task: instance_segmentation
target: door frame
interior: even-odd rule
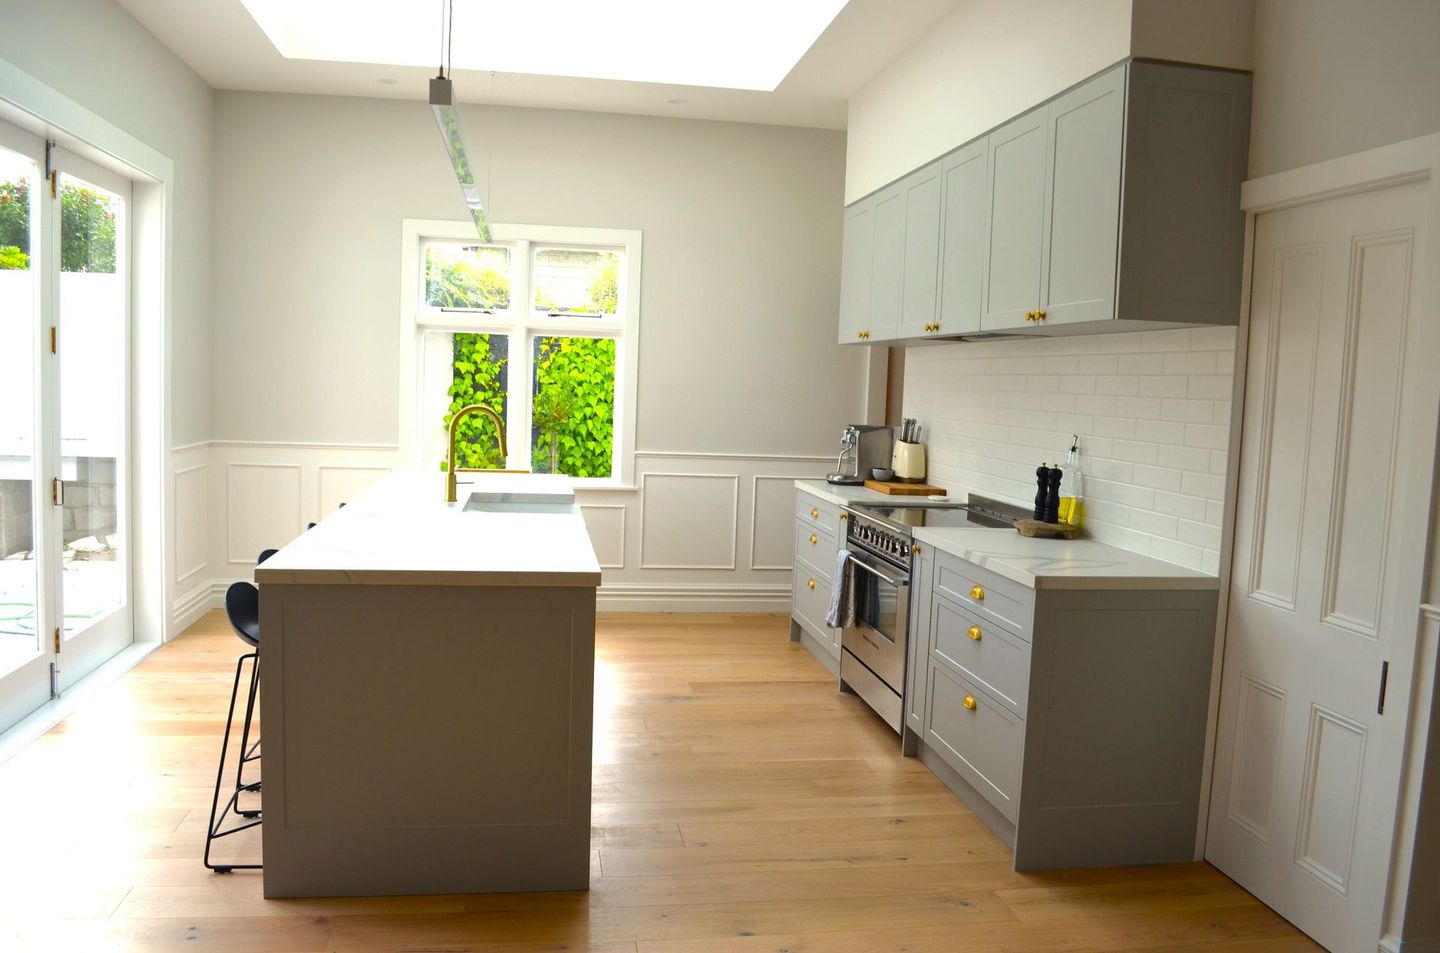
[[[172,255],[176,202],[173,159],[0,56],[0,119],[131,178],[131,249],[137,266],[130,277],[131,323],[130,343],[132,420],[130,474],[135,644],[102,670],[116,676],[178,631],[171,608],[175,601],[173,491],[169,479],[171,451],[171,391]],[[29,737],[36,736],[73,709],[74,698],[68,697],[60,703],[50,702],[0,741],[0,761]]]
[[[1410,344],[1416,354],[1440,354],[1440,135],[1436,133],[1243,182],[1240,202],[1245,215],[1242,309],[1237,330],[1222,547],[1219,574],[1220,589],[1195,859],[1204,858],[1213,782],[1222,667],[1225,653],[1235,539],[1250,325],[1255,225],[1259,214],[1414,182],[1428,182],[1425,203],[1427,231],[1417,267],[1426,277],[1420,300],[1419,339]],[[1399,625],[1394,635],[1386,701],[1386,711],[1405,712],[1380,735],[1381,759],[1402,772],[1390,857],[1391,876],[1382,921],[1381,951],[1399,951],[1418,819],[1420,791],[1436,673],[1440,592],[1426,592],[1435,567],[1426,565],[1416,581],[1414,626]],[[1400,434],[1400,441],[1435,448],[1440,417],[1440,380],[1423,381],[1424,391],[1409,397],[1420,402],[1409,432]],[[1437,461],[1434,453],[1401,473],[1397,493],[1403,496],[1421,494],[1434,507]],[[1435,511],[1422,520],[1412,520],[1396,529],[1410,546],[1419,545],[1428,555],[1434,552]]]

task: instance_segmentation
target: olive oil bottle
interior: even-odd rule
[[[1063,467],[1064,477],[1059,504],[1058,519],[1063,522],[1079,528],[1082,524],[1084,516],[1083,475],[1078,446],[1078,435],[1072,435],[1072,446]]]

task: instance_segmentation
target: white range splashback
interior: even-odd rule
[[[929,455],[929,480],[956,494],[971,491],[1025,505],[1034,504],[1036,466],[1063,463],[1073,432],[1081,435],[1087,532],[1100,541],[1212,574],[1219,568],[1236,334],[1235,328],[1204,328],[1047,339],[1029,339],[910,348],[906,356],[903,413],[923,422]]]

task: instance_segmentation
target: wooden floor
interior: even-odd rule
[[[786,620],[777,616],[601,616],[598,653],[592,887],[589,893],[265,901],[256,871],[214,876],[200,862],[219,736],[239,642],[214,612],[0,769],[0,951],[250,953],[594,950],[609,953],[958,953],[1037,951],[1224,951],[1266,953],[1319,949],[1207,864],[1042,874],[1014,874],[1007,851],[918,761],[899,757],[897,738],[788,637]],[[253,841],[231,855],[240,860],[257,852]]]

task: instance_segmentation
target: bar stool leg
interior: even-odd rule
[[[240,792],[238,788],[229,798],[223,810],[219,807],[219,799],[224,773],[230,733],[232,729],[241,676],[245,662],[250,661],[253,666],[246,725],[248,730],[249,716],[253,708],[258,669],[258,653],[247,653],[237,660],[235,675],[220,756],[204,854],[204,866],[218,873],[229,873],[236,869],[261,869],[261,864],[236,864],[224,865],[212,864],[210,860],[211,849],[215,840],[256,826],[261,823],[258,817],[238,826],[225,830],[220,830],[226,815],[234,809]],[[244,740],[240,752],[245,753]]]
[[[237,767],[236,782],[236,792],[248,792],[255,793],[261,791],[261,780],[246,783],[243,778],[245,764],[259,760],[260,739],[257,738],[252,746],[249,741],[251,732],[259,679],[258,651],[252,669],[240,749],[241,753]],[[262,816],[260,810],[239,810],[237,805],[237,811],[242,817],[253,818]]]

